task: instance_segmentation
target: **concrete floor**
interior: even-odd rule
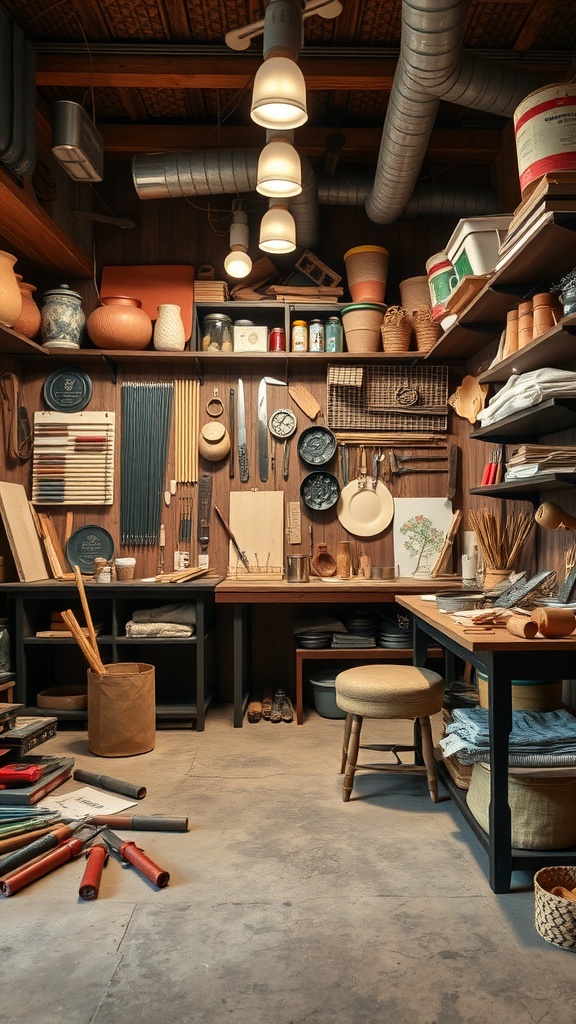
[[[79,766],[147,786],[147,796],[133,811],[190,816],[188,834],[131,833],[153,859],[172,873],[169,887],[159,890],[112,858],[103,875],[100,898],[86,903],[76,897],[84,862],[76,860],[10,898],[1,898],[2,1020],[14,1024],[229,1024],[508,1024],[573,1024],[576,1017],[575,962],[569,953],[545,942],[533,928],[534,900],[530,876],[515,876],[515,891],[505,896],[492,894],[486,879],[486,855],[448,798],[434,807],[422,777],[359,774],[352,802],[344,805],[340,796],[339,759],[343,722],[323,719],[309,710],[304,727],[264,722],[234,730],[230,707],[211,710],[205,732],[159,730],[154,752],[133,758],[99,759],[88,754],[86,733],[63,729],[38,752],[73,754]],[[383,741],[383,723],[366,723],[366,740]],[[79,788],[72,779],[60,791]]]

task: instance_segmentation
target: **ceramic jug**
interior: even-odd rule
[[[155,325],[153,337],[153,347],[157,350],[165,350],[184,351],[186,343],[186,334],[181,315],[181,307],[173,304],[163,304],[158,306],[158,317]]]
[[[49,348],[80,348],[85,322],[85,317],[82,307],[80,294],[74,291],[65,283],[56,288],[48,291],[44,295],[44,303],[41,310],[41,334],[44,347]]]
[[[17,258],[6,251],[0,251],[0,323],[4,324],[9,327],[13,327],[20,316],[22,309],[22,297],[13,268]]]

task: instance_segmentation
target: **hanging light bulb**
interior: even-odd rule
[[[288,210],[286,204],[279,200],[270,200],[269,209],[261,220],[259,245],[260,249],[269,253],[281,254],[293,251],[296,247],[296,231],[294,219]]]
[[[304,77],[297,63],[288,57],[279,56],[266,59],[257,71],[254,81],[250,116],[254,122],[266,128],[289,130],[302,126],[307,120],[306,89]]]
[[[224,269],[229,276],[236,278],[242,278],[247,276],[252,268],[252,261],[247,252],[249,241],[248,219],[241,200],[235,200],[232,206],[233,218],[230,230],[230,252],[224,260]]]
[[[274,198],[286,198],[298,195],[302,192],[301,177],[301,165],[299,156],[290,139],[271,132],[266,144],[260,155],[258,162],[256,190],[263,195]]]

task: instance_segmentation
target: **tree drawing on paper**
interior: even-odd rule
[[[427,561],[432,554],[440,551],[444,541],[444,533],[435,527],[430,519],[420,513],[407,520],[400,528],[400,533],[405,536],[404,547],[412,557],[416,558],[416,565],[412,574],[416,575],[420,569],[421,564],[423,560]]]

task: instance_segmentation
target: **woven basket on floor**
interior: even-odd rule
[[[576,887],[576,866],[553,866],[540,869],[534,876],[535,900],[535,928],[546,941],[572,951],[576,951],[576,903],[561,896],[552,895],[551,890],[558,885],[570,890]]]
[[[399,353],[408,351],[410,345],[412,326],[410,315],[402,306],[390,306],[385,314],[381,328],[383,350],[388,353]]]
[[[416,347],[419,352],[427,352],[436,344],[442,332],[441,324],[432,321],[432,308],[428,305],[422,305],[417,308],[412,315],[412,328],[414,332],[416,340]]]

